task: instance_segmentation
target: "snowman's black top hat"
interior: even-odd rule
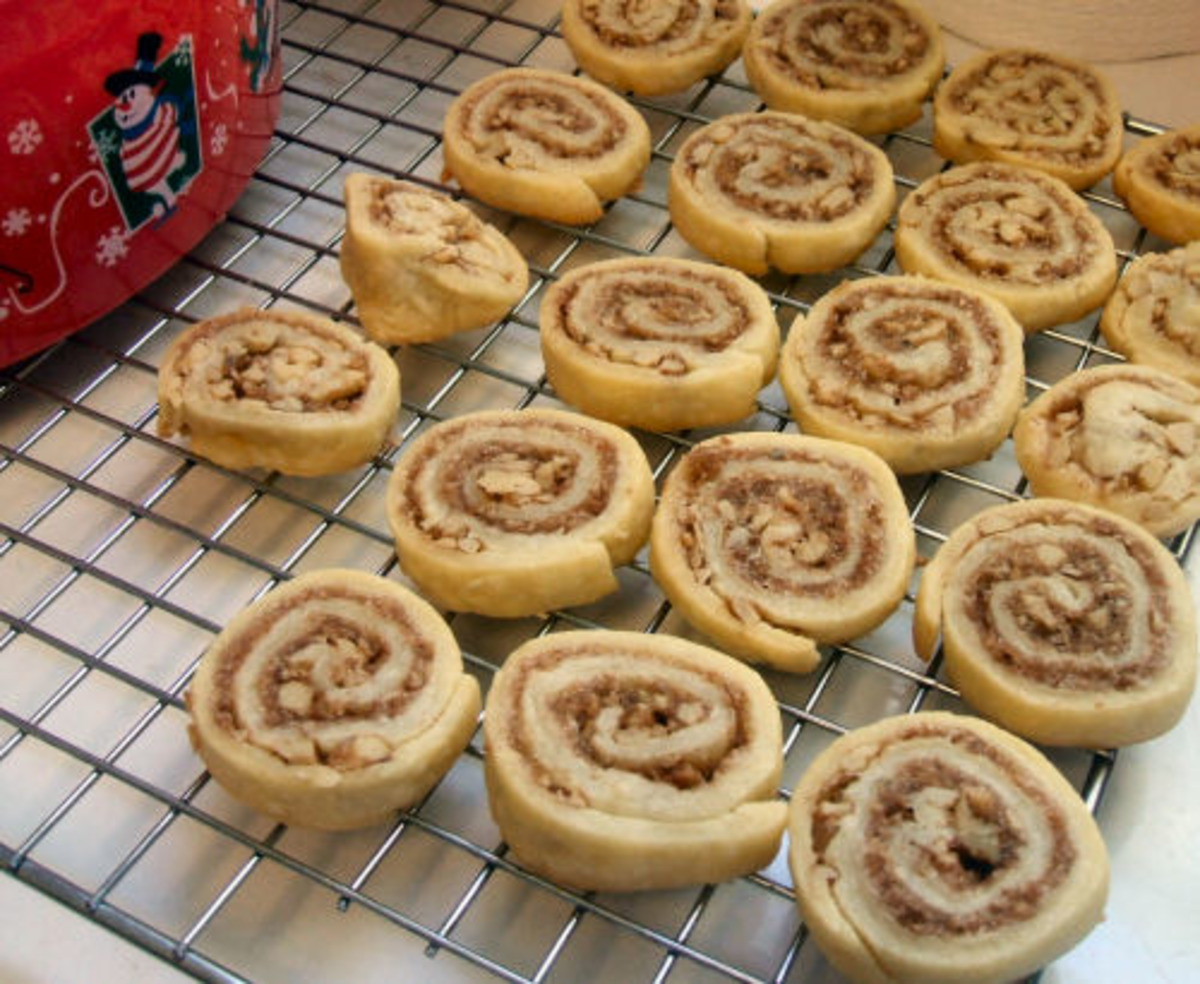
[[[148,32],[140,35],[137,42],[137,55],[134,67],[118,70],[107,77],[104,84],[107,91],[115,97],[131,85],[140,84],[154,85],[161,79],[154,67],[162,40],[162,36],[156,32]]]

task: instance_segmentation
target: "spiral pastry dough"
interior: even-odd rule
[[[567,273],[547,291],[540,308],[540,338],[547,374],[559,396],[593,416],[623,425],[661,431],[738,422],[755,411],[757,393],[774,375],[779,349],[779,330],[767,293],[742,273],[710,264],[670,258],[648,257],[595,262]]]
[[[1143,139],[1120,159],[1114,171],[1113,186],[1139,222],[1156,235],[1172,243],[1181,244],[1200,238],[1200,124]]]
[[[1131,263],[1106,304],[1100,320],[1101,332],[1112,347],[1135,363],[1147,365],[1178,376],[1195,386],[1200,386],[1200,246],[1199,242],[1164,253],[1143,254]]]
[[[905,0],[776,0],[755,21],[743,53],[747,78],[770,108],[830,121],[864,134],[876,134],[900,128],[920,119],[923,103],[942,74],[945,58],[939,26],[918,4]]]
[[[790,862],[799,909],[817,944],[832,964],[852,981],[903,984],[998,984],[1019,979],[1074,947],[1102,918],[1110,881],[1107,851],[1096,824],[1076,792],[1049,761],[1032,746],[979,719],[940,711],[887,718],[838,738],[815,759],[793,791],[789,817]]]
[[[1060,180],[1039,172],[1004,163],[986,162],[958,166],[929,178],[908,195],[899,210],[895,242],[896,256],[905,272],[918,273],[988,293],[1005,304],[1029,333],[1077,319],[1103,303],[1117,280],[1115,248],[1110,234],[1078,195]]]
[[[166,353],[158,374],[159,413],[157,426],[160,436],[188,435],[193,452],[228,468],[262,467],[304,477],[345,471],[366,461],[380,449],[396,419],[400,403],[400,371],[382,347],[362,339],[354,330],[318,316],[246,308],[195,324],[176,339]]]
[[[860,255],[884,227],[896,201],[892,167],[882,150],[847,129],[785,113],[768,112],[727,115],[695,131],[680,148],[670,170],[669,213],[679,232],[691,245],[713,259],[751,274],[764,275],[771,266],[789,274],[835,270]]]
[[[1123,746],[1163,734],[1180,719],[1194,690],[1197,655],[1195,613],[1185,576],[1168,550],[1143,529],[1113,513],[1064,500],[1034,499],[990,508],[956,529],[923,573],[914,622],[914,641],[921,656],[931,657],[940,629],[948,674],[969,704],[1017,734],[1047,745]]]
[[[992,160],[1036,168],[1058,178],[1077,191],[1089,187],[1111,171],[1122,151],[1123,119],[1116,92],[1104,75],[1086,63],[1057,55],[1020,48],[981,52],[957,66],[938,89],[934,103],[934,147],[943,156],[957,163]]]
[[[694,446],[668,475],[654,519],[651,536],[651,568],[656,581],[685,618],[735,656],[792,671],[808,672],[820,661],[816,642],[842,642],[874,628],[896,608],[904,594],[915,563],[915,537],[901,490],[893,473],[877,455],[863,448],[819,438],[787,434],[748,432],[715,437]]]
[[[620,427],[572,413],[543,409],[474,412],[434,425],[405,449],[388,484],[387,511],[401,567],[439,607],[501,617],[531,616],[556,608],[592,602],[618,588],[613,568],[632,560],[647,538],[653,509],[654,485],[648,461],[636,440]]]
[[[844,282],[816,302],[807,316],[792,323],[781,361],[779,378],[792,411],[805,433],[856,443],[878,453],[897,473],[908,474],[962,465],[986,458],[1007,436],[1025,399],[1023,332],[1011,314],[997,301],[975,291],[915,276],[870,278]]]
[[[491,683],[485,716],[485,776],[492,815],[517,859],[530,869],[564,885],[586,890],[632,891],[720,881],[757,870],[772,861],[781,842],[788,809],[775,797],[783,763],[780,714],[768,687],[754,671],[719,652],[674,637],[610,631],[570,631],[535,639],[511,653]]]
[[[742,0],[656,0],[652,3],[628,3],[621,0],[566,0],[562,6],[561,33],[579,65],[592,77],[615,88],[649,96],[680,92],[707,76],[719,73],[738,57],[752,21],[751,8]]]
[[[588,79],[540,69],[516,68],[500,70],[469,86],[447,109],[442,133],[445,169],[471,194],[493,206],[526,215],[573,224],[592,222],[602,217],[604,204],[638,187],[650,157],[650,130],[640,114],[612,91]]]
[[[187,694],[192,742],[215,779],[237,799],[285,823],[321,829],[348,829],[383,822],[397,810],[415,805],[439,780],[466,746],[475,728],[481,704],[478,682],[463,672],[460,652],[450,629],[434,609],[406,588],[377,576],[349,570],[321,570],[302,575],[282,585],[235,617],[214,641],[199,664]]]
[[[1159,537],[1181,533],[1200,518],[1200,389],[1157,369],[1145,366],[1113,365],[1089,368],[1063,378],[1021,411],[1013,434],[1017,459],[1035,494],[1085,502],[1105,508],[1137,522]]]
[[[454,333],[482,327],[502,317],[522,296],[528,285],[528,268],[520,252],[498,229],[480,220],[470,209],[437,192],[411,183],[363,174],[351,174],[345,184],[346,230],[340,253],[341,272],[354,297],[359,318],[368,335],[382,343],[411,343],[432,341]]]

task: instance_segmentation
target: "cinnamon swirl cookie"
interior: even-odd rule
[[[935,20],[911,0],[776,0],[756,19],[743,52],[747,78],[770,108],[835,122],[863,134],[875,134],[901,128],[920,118],[923,104],[943,72],[944,54],[940,31]]]
[[[854,982],[961,982],[996,984],[1019,979],[1072,948],[1102,919],[1110,881],[1107,851],[1096,824],[1077,793],[1048,760],[1032,746],[979,719],[940,711],[888,718],[840,737],[815,759],[793,792],[789,817],[790,862],[799,909],[819,948],[836,968]]]
[[[187,695],[192,743],[215,779],[236,798],[284,823],[333,830],[373,825],[418,802],[440,779],[467,744],[475,728],[481,704],[477,681],[463,672],[460,652],[450,629],[432,607],[402,586],[369,574],[341,569],[308,573],[282,585],[232,619],[201,659]]]
[[[1113,176],[1113,186],[1139,222],[1156,235],[1170,242],[1181,244],[1200,238],[1200,124],[1144,138],[1119,160]]]
[[[1025,399],[1023,330],[1003,305],[981,293],[920,277],[902,276],[846,281],[816,301],[808,315],[793,322],[781,359],[780,381],[794,415],[805,432],[862,445],[879,454],[897,473],[906,474],[962,465],[984,459],[1006,438]]]
[[[655,490],[648,461],[636,440],[619,427],[576,414],[546,408],[515,411],[479,411],[432,426],[404,450],[388,484],[387,511],[401,566],[426,595],[443,608],[503,617],[535,615],[554,608],[589,603],[617,589],[614,568],[631,560],[648,538]]]
[[[1079,191],[1092,185],[1111,171],[1122,151],[1123,119],[1116,92],[1104,75],[1086,63],[1053,54],[1020,48],[980,52],[957,66],[938,89],[934,103],[934,147],[943,156],[957,163],[994,160],[1036,168],[1052,175]]]
[[[783,764],[779,710],[766,684],[754,671],[716,651],[673,637],[609,631],[570,631],[534,639],[511,653],[491,683],[485,716],[485,776],[492,815],[517,859],[531,870],[575,889],[610,891],[660,889],[729,879],[765,867],[777,853],[786,820],[786,806],[775,798]]]
[[[1173,727],[1185,711],[1195,685],[1197,650],[1195,612],[1186,578],[1171,553],[1145,530],[1113,513],[1063,500],[1035,499],[989,508],[955,530],[922,574],[914,623],[914,641],[921,656],[931,657],[940,630],[948,675],[971,705],[1017,734],[1047,745],[1122,746],[1154,737]]]
[[[1020,412],[1013,436],[1017,458],[1035,494],[1092,503],[1127,517],[1160,537],[1178,534],[1200,519],[1200,389],[1167,373],[1147,366],[1113,365],[1084,369],[1060,380]]]
[[[691,245],[712,258],[750,274],[765,274],[771,266],[790,274],[834,270],[861,255],[887,223],[895,201],[892,167],[883,151],[855,134],[838,126],[785,113],[769,112],[727,115],[697,130],[681,145],[670,170],[669,211],[678,231]]]
[[[990,294],[1006,305],[1029,333],[1077,319],[1102,304],[1118,279],[1114,244],[1103,224],[1065,183],[1046,174],[1005,163],[985,162],[962,165],[931,177],[910,193],[900,207],[895,238],[896,256],[905,272],[920,273]]]
[[[528,268],[522,255],[500,231],[479,219],[470,209],[437,192],[412,183],[363,174],[351,174],[345,182],[346,231],[339,251],[342,275],[353,294],[361,325],[372,338],[382,343],[410,343],[431,341],[454,333],[482,327],[502,317],[522,296],[528,285]]]
[[[447,109],[442,133],[445,169],[471,194],[493,206],[526,215],[573,224],[592,222],[602,217],[604,204],[636,188],[650,159],[650,130],[640,114],[612,91],[588,79],[540,69],[516,68],[500,70],[469,86]]]
[[[365,462],[380,449],[396,419],[400,403],[400,373],[386,351],[345,326],[315,315],[246,309],[196,323],[176,339],[166,353],[158,374],[159,413],[157,426],[160,436],[188,435],[193,452],[228,468],[263,467],[294,475],[323,475],[345,470]]]
[[[706,76],[718,74],[738,56],[752,21],[751,8],[742,0],[657,0],[653,3],[630,4],[616,0],[566,0],[562,7],[561,32],[578,64],[592,77],[615,88],[649,96],[682,91]]]
[[[1143,254],[1131,263],[1106,304],[1100,320],[1101,332],[1112,347],[1135,363],[1148,365],[1180,377],[1195,386],[1200,386],[1200,241],[1168,252]]]
[[[595,262],[567,273],[547,291],[540,308],[540,338],[547,374],[559,396],[593,416],[626,426],[663,431],[732,423],[754,413],[758,391],[773,377],[781,335],[768,296],[754,281],[736,271],[706,263],[662,257],[646,257]]]
[[[897,478],[879,457],[864,448],[818,438],[788,434],[744,432],[710,439],[693,447],[668,475],[654,519],[651,537],[651,567],[656,580],[680,614],[733,655],[786,670],[808,672],[820,662],[817,642],[843,642],[880,624],[900,603],[915,565],[915,537]]]

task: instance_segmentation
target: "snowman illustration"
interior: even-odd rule
[[[105,81],[105,88],[114,98],[113,117],[121,135],[120,160],[126,183],[131,191],[148,194],[157,200],[150,208],[159,219],[175,209],[177,197],[169,179],[186,166],[187,158],[182,143],[183,132],[194,128],[194,120],[184,118],[182,101],[166,88],[166,81],[154,67],[163,38],[157,32],[148,32],[138,36],[135,66],[111,73]]]

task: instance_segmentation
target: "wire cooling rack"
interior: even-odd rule
[[[634,896],[576,895],[528,874],[510,859],[486,808],[479,735],[427,800],[385,827],[334,836],[286,828],[241,807],[211,781],[188,746],[182,696],[201,652],[230,616],[284,578],[318,567],[351,566],[399,578],[384,514],[384,489],[398,449],[425,423],[475,409],[552,403],[536,335],[538,301],[547,282],[579,263],[624,254],[694,255],[672,229],[664,202],[672,152],[693,128],[715,117],[760,106],[739,66],[676,97],[634,101],[651,125],[655,151],[644,184],[587,229],[567,228],[480,209],[523,249],[533,274],[529,292],[508,318],[486,329],[395,352],[403,377],[404,405],[388,448],[361,470],[320,480],[222,470],[155,436],[156,368],[166,346],[187,324],[242,304],[302,308],[353,321],[352,301],[337,269],[343,179],[352,171],[378,171],[441,187],[440,121],[450,100],[474,79],[509,64],[575,69],[557,29],[558,4],[541,0],[448,3],[329,0],[282,5],[286,86],[276,138],[260,170],[226,221],[172,271],[103,321],[0,375],[0,857],[4,870],[202,980],[644,980],[826,981],[834,979],[798,919],[783,856],[754,876],[715,886]],[[767,672],[785,723],[785,797],[808,761],[843,730],[919,706],[961,708],[954,691],[911,653],[911,593],[896,614],[868,637],[828,650],[817,673],[800,677]],[[464,615],[451,618],[470,670],[486,689],[494,670],[518,643],[563,624],[691,634],[653,584],[643,557],[620,571],[620,592],[594,605],[537,619],[501,622]],[[1008,442],[987,463],[903,481],[924,556],[931,555],[952,527],[982,507],[1026,494]],[[1094,315],[1027,341],[1028,386],[1036,392],[1077,368],[1118,358],[1102,346]],[[782,326],[842,277],[896,272],[889,228],[855,266],[829,276],[764,278]],[[931,150],[928,119],[883,139],[901,194],[946,165]],[[1155,244],[1104,184],[1086,196],[1127,260]],[[1052,756],[1094,810],[1116,761],[1112,753],[1067,750]],[[659,479],[686,448],[712,432],[639,436]],[[791,429],[784,398],[773,384],[742,429]],[[1183,562],[1195,530],[1170,545]],[[1129,119],[1131,139],[1157,128]]]

